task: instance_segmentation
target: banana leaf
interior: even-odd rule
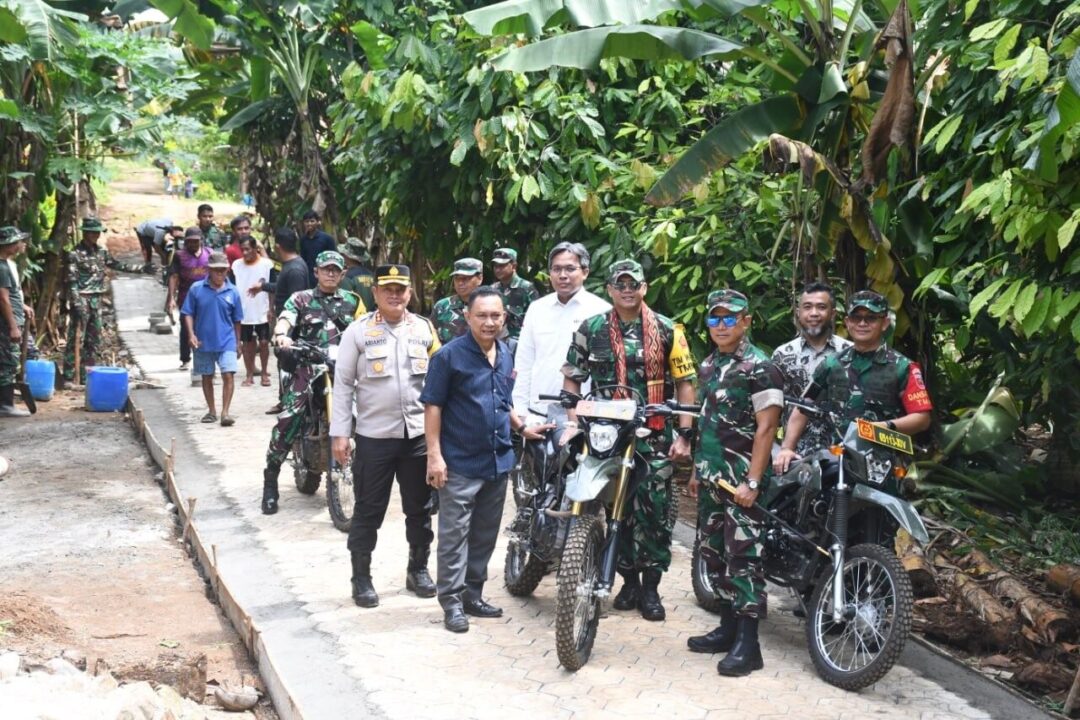
[[[580,28],[588,28],[618,24],[627,25],[653,19],[665,12],[701,5],[702,0],[683,2],[679,0],[637,0],[630,2],[623,0],[507,0],[464,13],[462,17],[476,32],[485,35],[523,34],[529,37],[535,37],[543,33],[544,28],[565,23]]]
[[[985,451],[1006,441],[1019,428],[1020,416],[1011,393],[1008,389],[996,385],[979,407],[964,414],[958,422],[950,424],[943,429],[946,454],[958,446],[963,455],[970,455]]]

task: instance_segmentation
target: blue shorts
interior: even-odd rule
[[[193,372],[197,375],[215,375],[215,367],[220,368],[221,373],[236,373],[238,369],[236,350],[229,350],[217,352],[195,349],[193,355]]]

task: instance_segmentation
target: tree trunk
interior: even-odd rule
[[[943,556],[937,555],[934,564],[938,570],[938,576],[944,585],[958,601],[981,621],[986,624],[985,643],[987,647],[1004,650],[1010,647],[1016,634],[1017,622],[1014,614],[992,595],[986,591],[974,580],[958,568],[950,563]]]
[[[908,533],[901,528],[896,534],[895,545],[895,550],[910,578],[917,597],[929,597],[937,594],[936,574],[933,568],[925,556],[922,546]]]
[[[1073,602],[1080,603],[1080,567],[1068,564],[1058,564],[1047,571],[1046,580],[1049,587],[1053,590],[1069,596]]]

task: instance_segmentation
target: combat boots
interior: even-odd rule
[[[649,568],[642,573],[641,590],[639,601],[641,616],[647,621],[661,621],[665,619],[666,613],[661,601],[658,591],[658,587],[662,574],[660,570],[655,568]]]
[[[718,663],[717,671],[721,675],[732,677],[744,676],[763,668],[763,664],[758,637],[758,618],[744,617],[738,617],[737,624],[735,643],[728,655]]]
[[[367,608],[377,607],[379,598],[373,586],[370,568],[371,564],[371,552],[351,551],[352,576],[351,580],[352,588],[352,598],[357,606]]]
[[[436,586],[429,574],[427,567],[430,550],[430,546],[411,545],[410,548],[406,579],[406,589],[412,592],[419,597],[424,598],[434,597],[436,593]]]
[[[14,385],[4,385],[0,387],[0,417],[27,417],[31,414],[24,409],[15,407],[14,402]]]
[[[263,514],[268,515],[275,514],[278,510],[278,478],[280,471],[280,467],[268,467],[264,469],[264,481],[261,508]]]
[[[613,600],[613,608],[619,610],[629,610],[637,608],[640,591],[639,573],[635,571],[627,571],[619,570],[618,572],[624,581],[622,587]]]
[[[737,623],[733,607],[730,603],[725,602],[720,605],[720,625],[705,635],[689,637],[687,641],[688,648],[693,652],[704,653],[712,653],[727,652],[731,650],[735,642]]]

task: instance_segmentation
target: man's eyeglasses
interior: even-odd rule
[[[574,273],[580,269],[580,265],[564,265],[560,266],[553,266],[549,269],[552,275],[568,275]]]
[[[319,268],[323,273],[331,275],[337,275],[342,274],[343,270],[334,266],[323,266]]]
[[[632,291],[636,291],[640,289],[642,285],[641,281],[631,280],[629,281],[623,281],[615,283],[611,283],[611,287],[620,292]]]
[[[868,325],[878,321],[884,318],[884,315],[865,313],[849,315],[848,318],[853,324],[859,325],[864,324]]]
[[[727,315],[721,316],[711,315],[706,317],[706,323],[708,327],[713,328],[719,327],[722,323],[726,328],[733,328],[738,323],[740,316],[738,315]]]

